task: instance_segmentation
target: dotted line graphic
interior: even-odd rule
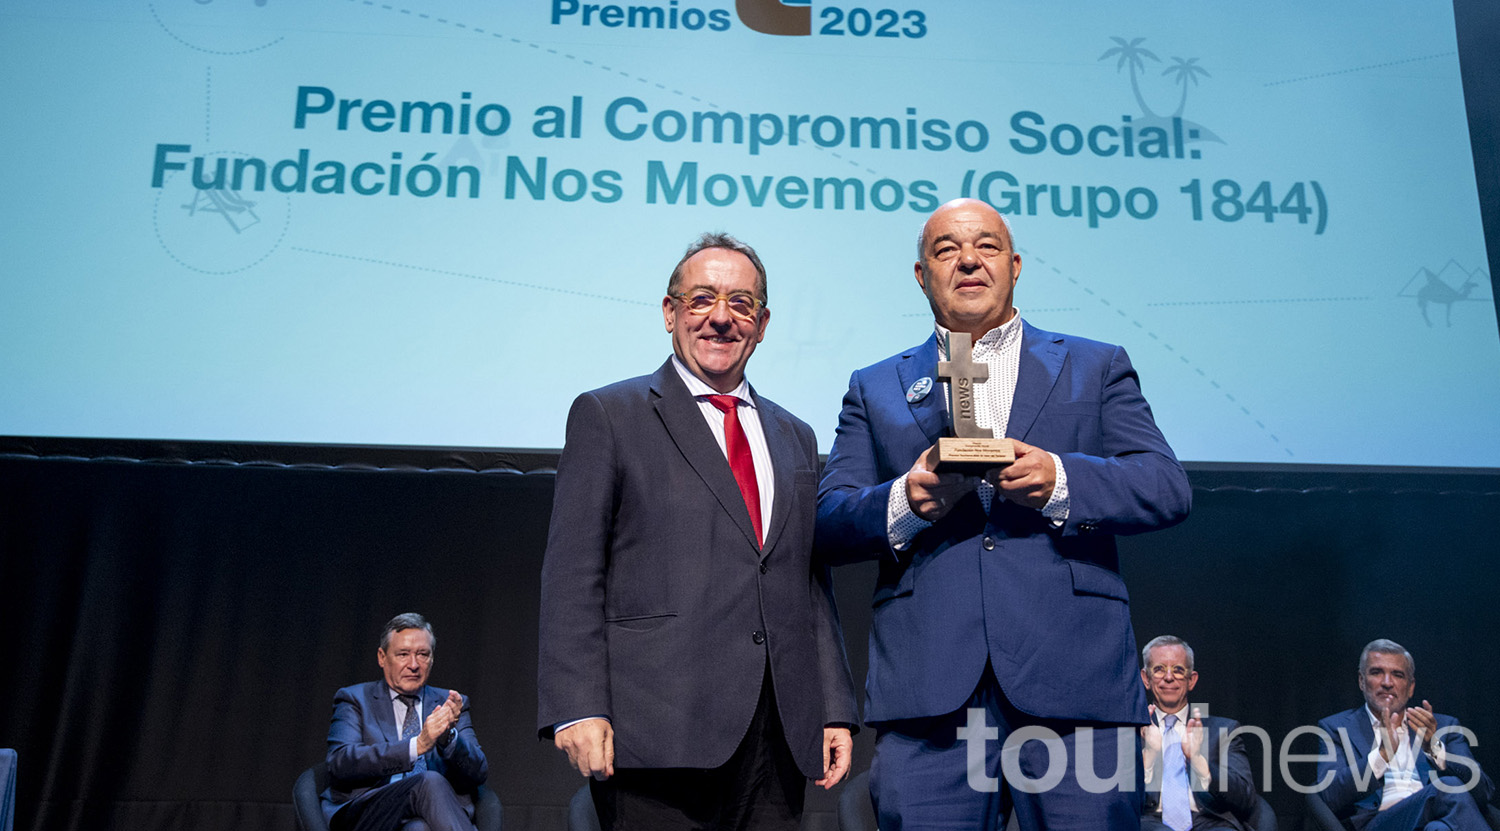
[[[211,124],[212,102],[212,66],[206,68],[205,87],[205,122],[204,126],[205,130],[205,144],[211,144]]]
[[[1147,303],[1147,307],[1175,307],[1231,305],[1279,304],[1332,302],[1362,302],[1372,300],[1368,295],[1360,297],[1349,297],[1256,299],[1216,300],[1192,301],[1178,301]]]
[[[1453,56],[1457,54],[1454,50],[1425,56],[1416,57],[1315,74],[1264,83],[1263,87],[1270,87],[1354,73]]]
[[[475,26],[373,0],[348,0],[355,4],[409,16],[483,35],[541,51],[589,66],[610,74],[632,79],[697,103],[705,104],[715,109],[723,109],[718,105],[644,77],[546,46],[536,42],[521,39]]]
[[[243,50],[233,51],[214,50],[201,47],[186,40],[179,36],[170,29],[157,13],[154,4],[148,3],[148,8],[159,27],[170,37],[186,47],[209,54],[224,56],[235,56],[249,54],[269,48],[281,42],[284,38],[279,36],[273,40],[263,45]]]
[[[530,41],[420,12],[373,0],[347,0],[355,4],[418,18],[432,22],[450,26],[541,51],[595,68],[601,71],[639,82],[716,110],[724,110],[721,105],[671,87],[657,81],[587,59]],[[823,147],[814,144],[807,146],[872,175],[881,176],[881,172],[865,166],[860,162]]]
[[[1065,274],[1055,266],[1047,265],[1045,260],[1020,249],[1028,258],[1045,266],[1054,274],[1067,281],[1106,308],[1113,310],[1118,316],[1128,321],[1167,352],[1177,356],[1180,361],[1236,408],[1289,457],[1295,457],[1295,452],[1284,446],[1278,436],[1269,429],[1265,423],[1213,378],[1201,367],[1137,318],[1076,278]],[[1178,304],[1146,304],[1149,305],[1176,305]]]
[[[540,285],[463,272],[439,269],[391,261],[293,246],[288,250],[364,263],[410,270],[439,275],[463,278],[497,284],[607,301],[637,306],[655,307],[655,303],[575,290],[556,286]]]

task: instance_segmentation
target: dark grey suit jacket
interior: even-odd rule
[[[723,452],[669,359],[656,373],[584,393],[573,402],[558,471],[541,588],[538,731],[546,739],[558,723],[599,714],[612,719],[617,767],[716,767],[727,761],[743,737],[755,710],[768,661],[784,734],[801,771],[811,778],[822,776],[822,735],[825,724],[858,722],[853,687],[826,568],[811,562],[819,458],[813,432],[809,426],[752,391],[774,466],[775,497],[762,548],[758,547],[747,509]]]
[[[1213,815],[1242,830],[1257,807],[1258,801],[1251,765],[1241,737],[1233,736],[1225,747],[1222,740],[1240,727],[1238,722],[1225,717],[1207,716],[1203,719],[1204,741],[1203,753],[1209,764],[1209,780],[1205,788],[1194,790],[1193,794],[1200,811]],[[1163,780],[1162,763],[1159,759],[1151,777],[1156,786],[1147,790],[1143,800],[1143,816],[1156,815],[1160,797],[1160,784]]]

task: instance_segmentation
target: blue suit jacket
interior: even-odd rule
[[[812,428],[752,390],[774,468],[774,504],[759,547],[748,511],[727,461],[689,391],[669,360],[651,375],[631,379],[579,395],[568,417],[566,444],[559,461],[541,588],[538,732],[549,739],[556,723],[594,715],[607,715],[613,724],[616,766],[630,768],[714,768],[727,761],[742,741],[756,708],[768,662],[784,736],[801,771],[812,779],[821,776],[824,725],[857,722],[857,707],[826,567],[812,560],[818,455]]]
[[[382,680],[342,688],[335,694],[333,712],[329,729],[327,761],[330,786],[320,795],[325,817],[330,818],[344,804],[371,789],[388,783],[393,774],[409,772],[413,767],[409,759],[409,740],[401,740],[387,686]],[[428,770],[443,774],[471,812],[471,795],[487,778],[487,761],[471,725],[468,700],[465,696],[463,710],[457,725],[457,736],[444,747],[435,748],[424,755]],[[428,685],[420,691],[422,717],[429,715],[447,699],[449,691]]]
[[[968,495],[936,524],[917,535],[906,552],[893,553],[887,537],[886,512],[891,483],[946,431],[946,411],[940,385],[916,403],[908,403],[904,392],[921,377],[936,379],[937,338],[853,374],[818,496],[818,553],[832,563],[879,560],[870,646],[866,719],[871,722],[939,715],[958,710],[976,688],[987,660],[1011,704],[1037,717],[1121,723],[1145,723],[1148,711],[1139,679],[1126,588],[1119,574],[1114,535],[1162,528],[1183,520],[1191,504],[1187,477],[1156,426],[1125,352],[1120,347],[1044,332],[1024,324],[1019,373],[1006,435],[1058,454],[1066,470],[1071,510],[1064,526],[1054,530],[1040,512],[997,498],[987,516],[976,493]]]
[[[1369,771],[1368,756],[1374,743],[1374,731],[1366,706],[1361,706],[1319,720],[1321,749],[1317,769],[1318,783],[1328,777],[1330,782],[1318,793],[1336,816],[1356,829],[1364,828],[1379,810],[1383,789],[1383,779],[1374,777]],[[1481,807],[1494,797],[1494,785],[1475,760],[1470,745],[1460,732],[1444,732],[1460,724],[1455,717],[1437,714],[1438,736],[1444,744],[1447,761],[1444,776],[1453,775],[1465,784],[1473,783],[1471,793]],[[1430,782],[1428,775],[1431,768],[1424,754],[1418,753],[1418,771],[1424,785]]]

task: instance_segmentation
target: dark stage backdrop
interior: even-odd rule
[[[554,479],[549,472],[499,472],[505,466],[530,467],[537,459],[500,453],[480,457],[417,452],[354,465],[340,462],[337,449],[282,448],[274,454],[300,463],[235,462],[205,446],[177,446],[178,461],[147,462],[9,453],[0,455],[0,565],[9,679],[0,689],[0,744],[20,750],[19,827],[39,829],[290,829],[290,786],[300,771],[321,757],[334,688],[376,677],[374,642],[381,624],[397,611],[416,610],[432,617],[439,637],[434,680],[472,695],[475,722],[512,830],[565,828],[565,802],[579,784],[555,749],[534,739],[537,584]],[[1275,763],[1288,730],[1359,702],[1353,676],[1357,649],[1374,636],[1390,636],[1415,650],[1419,696],[1462,718],[1478,735],[1480,761],[1499,770],[1500,718],[1492,704],[1500,669],[1488,640],[1500,627],[1500,583],[1493,578],[1493,518],[1500,515],[1500,473],[1316,472],[1283,473],[1195,468],[1195,513],[1177,529],[1124,541],[1123,557],[1139,638],[1173,631],[1195,644],[1203,677],[1197,695],[1217,712],[1266,729]],[[835,572],[855,676],[863,678],[873,569],[853,566]],[[1300,799],[1274,769],[1269,797],[1295,830]],[[812,801],[808,827],[833,829],[836,791]],[[872,735],[857,736],[857,767],[868,766]]]

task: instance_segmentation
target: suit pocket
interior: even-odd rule
[[[646,632],[658,629],[677,617],[677,613],[672,612],[660,614],[621,616],[607,619],[606,623],[610,626],[633,632]]]
[[[1085,562],[1069,560],[1068,564],[1071,574],[1074,595],[1086,595],[1110,598],[1129,603],[1128,593],[1123,578],[1111,570]]]

